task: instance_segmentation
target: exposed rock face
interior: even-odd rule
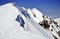
[[[43,16],[43,21],[40,23],[39,24],[44,28],[47,30],[48,28],[49,33],[50,31],[54,38],[55,37],[55,39],[58,39],[60,35],[60,25],[59,27],[58,22],[47,16]],[[55,33],[52,33],[53,32]],[[55,35],[55,34],[56,34],[57,35]]]

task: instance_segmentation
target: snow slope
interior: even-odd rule
[[[54,20],[56,21],[59,26],[60,26],[60,18],[55,18]]]
[[[20,12],[16,7],[14,7],[12,3],[10,3],[0,6],[0,39],[46,39],[46,37],[44,37],[41,33],[41,35],[34,33],[33,33],[29,31],[25,31],[16,20],[15,20],[17,16]]]
[[[32,11],[33,14],[35,14],[37,19],[39,19],[40,22],[43,21],[43,17],[41,16],[43,16],[42,12],[41,12],[35,8],[33,8]]]
[[[49,34],[53,34],[51,35],[56,39],[60,39],[60,35],[59,37],[60,34],[57,33],[60,31],[59,25],[58,28],[56,26],[58,25],[53,22],[54,20],[51,18],[47,16],[42,14],[40,11],[35,8],[31,9],[33,10],[29,9],[27,11],[30,15],[30,17],[35,21],[34,24],[36,21],[36,23],[40,24],[39,23],[41,24],[41,22],[42,24],[44,20],[48,22],[44,22],[48,24],[46,25],[45,23],[46,26],[44,27],[50,26],[46,29],[44,30],[47,30],[49,32],[51,33]],[[38,25],[37,27],[39,27]],[[43,29],[42,31],[44,31]],[[34,23],[32,23],[32,24],[33,24]],[[43,24],[43,25],[44,25],[45,24]],[[34,25],[34,26],[35,26],[36,25]],[[38,29],[39,31],[39,28]],[[41,32],[41,29],[40,30]],[[47,36],[48,36],[48,35],[47,34]],[[54,36],[55,36],[56,37],[54,37]],[[52,38],[51,37],[51,39],[52,39]],[[41,25],[40,25],[40,26],[41,26]]]
[[[27,12],[25,12],[26,10],[24,10],[23,8],[16,7],[20,10],[20,12],[23,12],[24,14],[23,14],[25,16],[26,13],[30,15],[30,18],[28,18],[28,16],[26,18],[27,21],[26,22],[28,23],[24,25],[29,25],[29,26],[27,26],[29,31],[36,33],[36,34],[40,34],[41,35],[41,34],[49,39],[54,39],[51,34],[44,29],[37,23],[37,20],[34,19],[38,19],[33,16],[33,14],[30,9],[27,9]],[[23,10],[21,11],[21,9]],[[28,13],[27,12],[28,12]],[[21,13],[20,14],[21,14]],[[36,15],[36,14],[35,14]],[[28,20],[27,20],[28,19]],[[30,25],[29,24],[30,24]],[[31,25],[32,24],[32,25]],[[31,25],[31,26],[30,25]],[[33,26],[32,26],[33,25]]]
[[[30,8],[27,9],[23,7],[20,7],[13,4],[13,3],[10,3],[0,6],[0,37],[1,39],[60,39],[60,37],[59,36],[60,34],[58,35],[59,31],[60,31],[60,29],[59,26],[57,26],[57,24],[55,23],[55,21],[51,18],[47,16],[42,14],[43,13],[36,9],[36,8],[29,9]],[[20,18],[20,17],[22,17]],[[25,22],[23,23],[23,22]],[[43,27],[42,26],[43,25]],[[19,16],[19,17],[18,17]],[[16,19],[17,19],[17,20]],[[42,24],[42,25],[41,25]],[[57,27],[56,27],[57,26]],[[57,27],[58,27],[58,28]],[[58,28],[59,28],[59,29]]]
[[[31,9],[27,9],[27,13],[29,14],[32,19],[34,19],[34,22],[35,20],[38,24],[40,22],[39,19],[38,19],[35,17],[34,17],[32,12]]]

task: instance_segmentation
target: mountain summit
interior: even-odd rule
[[[25,9],[27,8],[17,6],[12,3],[10,3],[0,6],[0,19],[1,17],[0,22],[0,38],[3,39],[60,39],[60,25],[58,25],[58,23],[53,19],[45,15],[37,9],[35,8],[29,9],[31,8]]]

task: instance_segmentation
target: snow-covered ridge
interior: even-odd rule
[[[20,23],[15,20],[19,14],[20,13],[22,13],[11,3],[10,3],[0,6],[0,39],[46,39],[46,37],[44,37],[41,33],[41,36],[35,33],[31,33],[30,31],[25,31],[20,25]],[[41,38],[42,37],[44,38]]]
[[[59,26],[60,26],[60,18],[55,18],[54,20],[56,21]]]
[[[60,39],[59,35],[60,37],[60,30],[58,29],[60,29],[58,24],[56,24],[55,20],[45,15],[37,9],[36,8],[28,9],[30,8],[27,9],[23,7],[16,6],[15,7],[13,3],[10,3],[0,6],[0,19],[1,17],[0,22],[0,38],[3,39]],[[57,27],[57,25],[58,25],[58,26]]]
[[[59,30],[60,28],[56,28],[60,26],[57,26],[57,24],[55,24],[55,21],[53,19],[47,16],[42,14],[43,13],[36,9],[36,8],[32,8],[32,10],[31,9],[26,9],[26,10],[23,9],[23,12],[29,14],[32,19],[33,19],[36,23],[40,24],[40,26],[43,26],[44,29],[45,29],[52,34],[53,37],[54,37],[55,39],[59,39],[60,38],[58,33],[60,32],[60,30]],[[21,9],[19,9],[19,7],[18,8],[20,11]],[[25,10],[26,12],[24,12]],[[28,17],[28,16],[27,16]],[[38,27],[38,26],[37,27]],[[57,27],[56,27],[57,26]]]

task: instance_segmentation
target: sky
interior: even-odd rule
[[[55,18],[60,17],[60,0],[0,0],[0,6],[5,4],[8,3],[12,2],[16,3],[17,6],[28,8],[36,8],[41,11],[44,15],[50,16],[51,18]]]

